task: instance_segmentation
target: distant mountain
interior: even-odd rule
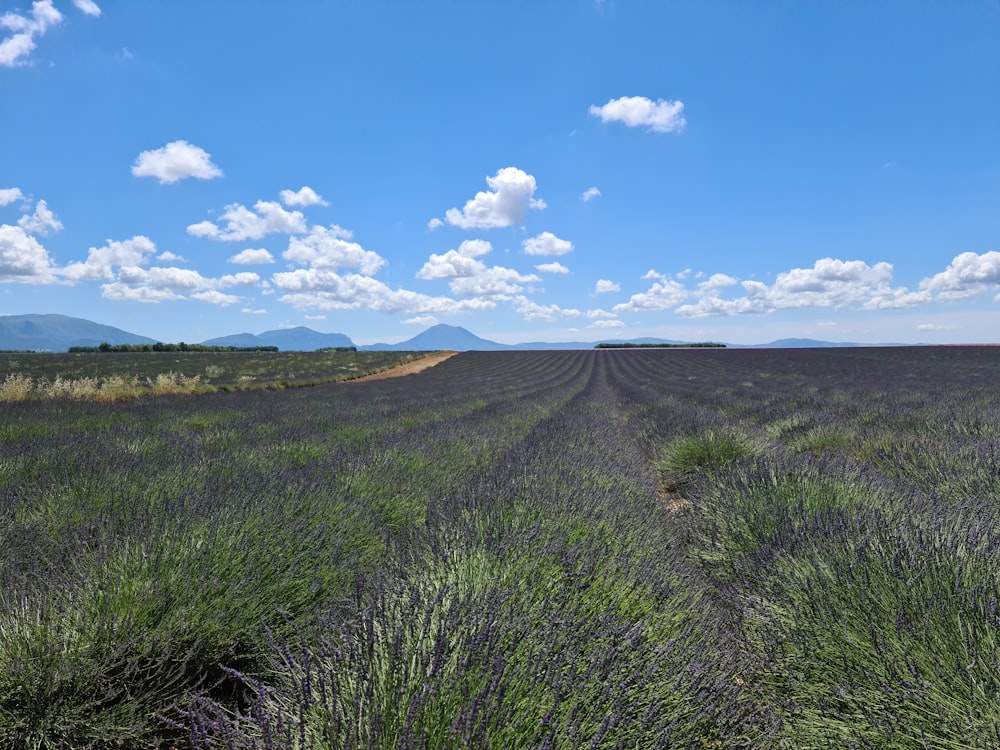
[[[0,350],[64,351],[73,346],[97,346],[102,343],[117,344],[153,344],[156,340],[83,319],[59,315],[0,316]],[[482,338],[461,327],[443,324],[438,324],[407,340],[396,344],[381,343],[357,348],[378,351],[485,351],[508,350],[592,349],[598,342],[529,342],[512,345],[503,344]],[[260,334],[243,333],[215,338],[202,342],[206,345],[243,347],[274,346],[283,351],[309,351],[318,349],[356,346],[349,337],[340,333],[321,333],[306,327],[270,330]],[[875,346],[868,344],[823,341],[804,338],[788,338],[751,346],[730,344],[731,348],[800,348]],[[604,343],[661,344],[680,344],[689,342],[654,338],[627,339],[604,339]],[[880,344],[877,346],[899,346],[899,344]]]
[[[294,328],[270,330],[257,335],[244,333],[216,338],[201,342],[206,345],[215,346],[251,347],[262,346],[275,346],[282,351],[308,351],[326,348],[349,347],[355,346],[350,338],[340,333],[326,333],[318,332],[307,327],[296,327]]]
[[[396,344],[386,344],[380,343],[361,348],[374,351],[438,351],[442,350],[465,351],[503,350],[520,347],[514,347],[487,340],[473,334],[464,328],[443,324],[438,324],[407,340]]]
[[[788,338],[778,340],[765,344],[758,344],[743,348],[821,348],[850,347],[869,346],[867,345],[849,342],[831,342],[805,338]]]
[[[64,351],[73,346],[97,346],[105,342],[112,344],[135,344],[156,343],[154,339],[127,332],[117,328],[74,317],[50,314],[30,314],[26,315],[0,316],[0,349],[9,350]]]

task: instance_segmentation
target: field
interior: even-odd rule
[[[95,353],[0,353],[0,401],[46,398],[65,398],[87,400],[120,401],[151,393],[203,393],[220,390],[299,387],[355,379],[422,358],[427,353],[407,352],[348,352],[326,351],[300,352],[255,352],[251,351],[195,352]]]
[[[461,353],[418,375],[374,381],[153,396],[112,403],[54,398],[0,402],[0,748],[817,748],[988,748],[1000,746],[1000,347],[793,350],[627,350]]]

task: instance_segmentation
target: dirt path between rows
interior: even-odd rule
[[[416,360],[380,372],[354,379],[348,382],[360,382],[398,377],[417,373],[434,366],[459,353],[452,351],[434,353]]]

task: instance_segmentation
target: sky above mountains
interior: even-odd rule
[[[1000,339],[1000,2],[643,2],[580,0],[547,3],[133,2],[102,0],[0,2],[0,315],[60,312],[175,342],[295,326],[345,333],[358,343],[403,340],[440,321],[502,343],[642,337],[757,343],[790,336],[865,342],[976,343]]]

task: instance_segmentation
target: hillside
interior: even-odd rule
[[[131,344],[156,343],[153,339],[87,320],[68,316],[49,314],[29,314],[25,315],[0,316],[0,350],[66,351],[70,346],[96,346],[104,342],[112,344]]]

